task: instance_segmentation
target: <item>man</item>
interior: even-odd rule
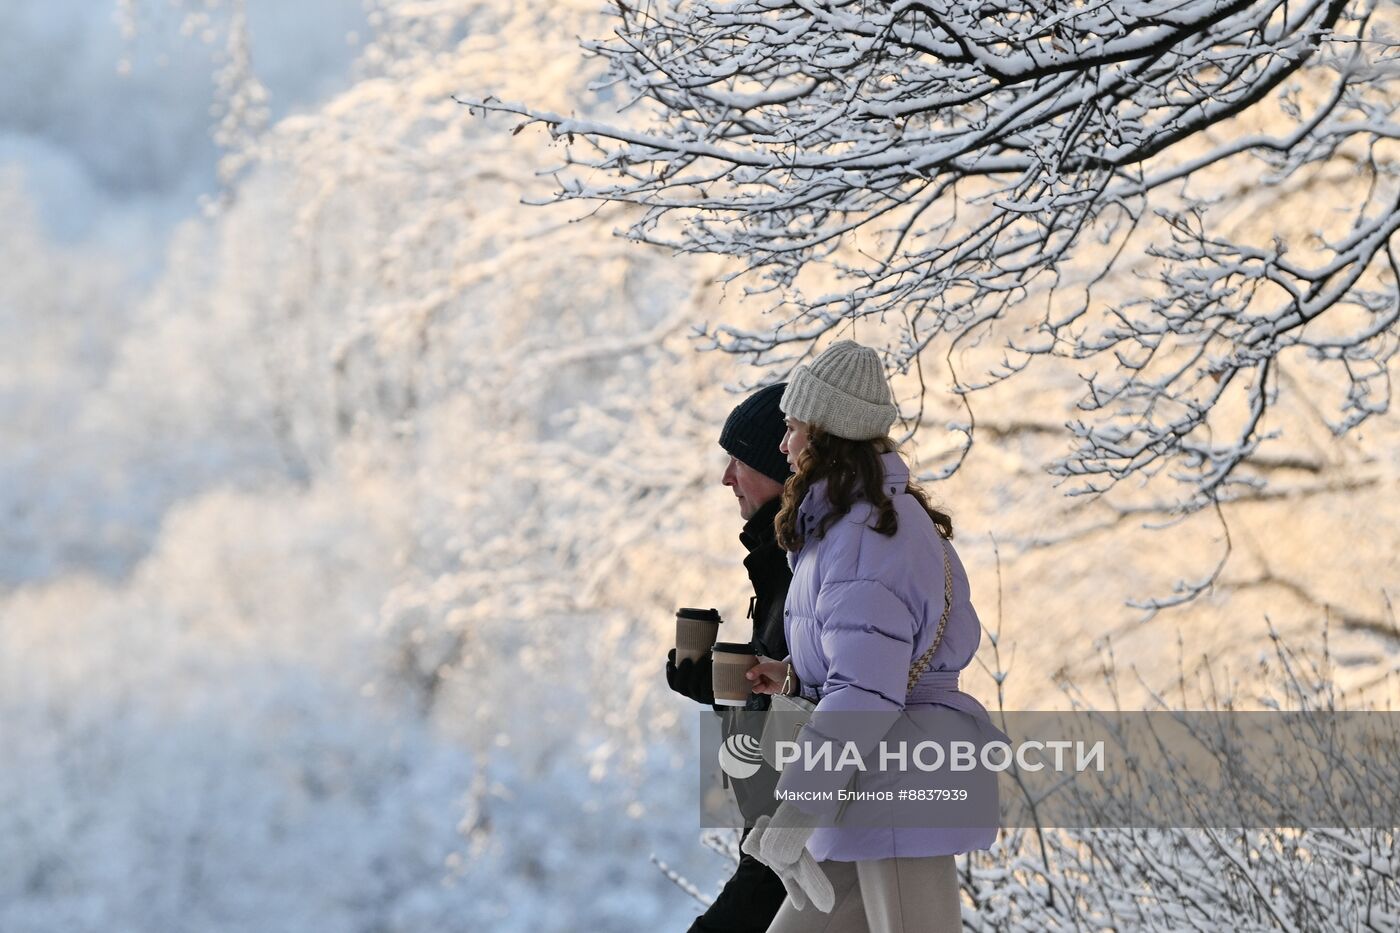
[[[752,642],[759,654],[773,659],[787,657],[783,612],[791,574],[786,553],[776,542],[774,521],[781,504],[781,494],[790,469],[779,447],[785,431],[784,417],[778,406],[787,385],[778,383],[752,394],[733,410],[722,428],[719,444],[731,456],[720,481],[734,492],[745,524],[739,539],[748,552],[743,561],[754,591],[748,610],[753,624]],[[745,852],[735,872],[708,910],[694,921],[688,933],[759,933],[766,930],[787,895],[782,882],[772,870]],[[676,666],[673,648],[665,669],[672,690],[703,704],[713,704],[712,659],[708,654],[697,661],[686,659]],[[736,799],[749,827],[760,814],[773,812],[776,774],[765,768],[751,779],[733,782]],[[751,699],[747,710],[766,710],[770,699],[758,694]],[[732,719],[726,719],[726,734],[733,728]]]

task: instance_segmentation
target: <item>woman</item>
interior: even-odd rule
[[[952,524],[909,479],[908,469],[888,434],[897,412],[877,353],[852,341],[841,341],[795,373],[781,401],[788,429],[780,448],[794,468],[776,521],[778,541],[788,551],[794,574],[785,609],[785,629],[790,656],[783,661],[765,660],[749,673],[756,692],[800,694],[818,703],[804,738],[830,713],[888,714],[890,723],[905,710],[946,707],[959,711],[973,734],[988,717],[983,706],[957,689],[957,672],[969,664],[980,641],[980,625],[970,601],[967,577],[950,544]],[[769,822],[759,821],[743,848],[774,868],[790,891],[769,932],[871,930],[961,930],[959,890],[953,854],[991,845],[997,827],[952,828],[840,823],[809,829],[813,813],[830,817],[830,807],[784,802]],[[809,898],[824,914],[801,910]]]

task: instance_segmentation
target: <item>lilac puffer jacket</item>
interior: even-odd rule
[[[820,699],[809,731],[819,727],[823,712],[882,711],[896,716],[901,709],[947,707],[965,714],[974,733],[989,721],[984,706],[958,689],[957,672],[969,665],[980,642],[980,623],[972,605],[966,572],[950,546],[945,550],[930,518],[906,488],[910,473],[899,453],[883,454],[886,494],[890,496],[899,519],[896,535],[886,537],[873,529],[873,506],[859,501],[818,540],[812,534],[831,509],[824,483],[813,484],[799,509],[799,525],[806,543],[789,557],[794,573],[785,608],[785,629],[791,662],[809,699]],[[845,861],[952,854],[989,847],[996,837],[996,826],[965,828],[890,826],[876,828],[839,825],[817,829],[807,845],[815,859]],[[945,601],[944,553],[952,557],[953,600],[943,640],[918,684],[906,694],[911,664],[932,644]],[[779,788],[799,789],[805,780],[786,771]],[[796,805],[809,812],[831,811],[830,807],[801,802]]]

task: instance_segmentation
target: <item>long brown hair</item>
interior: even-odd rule
[[[804,539],[798,528],[799,507],[812,485],[823,479],[827,481],[826,493],[833,508],[813,533],[820,540],[835,521],[846,515],[857,501],[867,501],[872,505],[876,519],[873,530],[891,537],[897,532],[898,518],[892,501],[884,490],[884,472],[880,456],[898,448],[889,437],[858,441],[837,437],[813,426],[809,428],[807,445],[799,455],[794,474],[785,484],[781,507],[775,519],[777,542],[787,551],[797,551],[803,546]],[[953,538],[952,520],[949,515],[933,507],[923,489],[911,481],[906,488],[932,520],[940,536],[947,539]]]

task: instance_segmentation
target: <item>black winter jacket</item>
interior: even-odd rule
[[[786,553],[777,543],[774,522],[781,505],[780,495],[767,503],[747,521],[739,538],[748,552],[743,562],[753,589],[748,612],[752,625],[751,642],[760,654],[780,661],[788,654],[784,629],[784,606],[792,577]],[[776,804],[773,793],[779,774],[765,765],[755,776],[732,783],[740,809],[750,823],[760,814],[772,812]],[[686,661],[677,669],[673,653],[667,667],[667,675],[673,689],[700,702],[713,703],[711,688],[712,660],[708,654],[696,662]],[[744,714],[767,710],[771,704],[769,696],[754,694],[743,709],[715,706],[723,718],[722,731],[726,737],[740,730],[755,734],[761,729],[762,717]]]
[[[754,590],[749,612],[753,625],[753,644],[763,655],[780,660],[788,655],[784,631],[784,605],[792,577],[787,554],[777,543],[774,522],[781,503],[780,496],[765,505],[749,519],[740,535],[741,542],[748,551],[744,564]]]
[[[782,504],[780,495],[765,505],[747,521],[739,539],[748,551],[744,564],[754,590],[749,612],[753,625],[752,643],[760,654],[780,661],[788,655],[784,627],[784,606],[792,576],[786,552],[777,544],[774,520]],[[739,809],[750,823],[762,814],[771,814],[777,805],[774,795],[778,774],[766,765],[752,778],[732,782]],[[723,732],[727,735],[742,728],[751,731],[761,724],[762,719],[727,710]],[[769,696],[756,694],[747,702],[746,711],[762,711],[770,708]]]

